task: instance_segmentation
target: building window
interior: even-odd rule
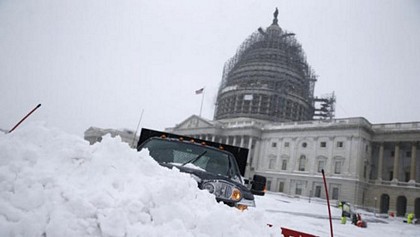
[[[394,157],[395,155],[395,151],[391,151],[391,157]]]
[[[303,148],[306,148],[307,147],[307,143],[305,142],[303,142],[302,145]]]
[[[319,160],[318,163],[318,173],[321,173],[325,166],[325,160]]]
[[[315,192],[314,196],[320,198],[321,196],[321,186],[317,185],[316,187],[315,185]]]
[[[275,167],[275,160],[276,162],[275,158],[273,158],[269,160],[269,167],[267,168],[271,169],[274,169]]]
[[[279,182],[278,188],[278,192],[284,192],[284,182]]]
[[[333,187],[332,192],[332,199],[334,200],[338,200],[339,192],[339,188],[337,187]]]
[[[284,170],[287,170],[287,161],[288,160],[284,159],[282,161],[282,168],[280,169]]]
[[[271,180],[267,180],[266,183],[266,188],[269,192],[271,189]]]
[[[295,194],[298,195],[302,195],[302,186],[304,186],[300,183],[296,183]]]
[[[270,145],[274,148],[277,147],[277,143],[275,142],[274,142]]]
[[[344,147],[344,143],[342,141],[338,141],[337,144],[338,149],[339,148],[343,148]]]
[[[405,172],[405,182],[409,182],[410,178],[410,172]]]
[[[334,172],[336,174],[341,174],[341,171],[342,161],[335,161]]]
[[[289,147],[289,142],[285,142],[284,145],[284,147]]]
[[[305,169],[306,157],[303,155],[302,155],[299,160],[299,165],[298,170],[301,171],[305,171]]]
[[[325,148],[326,146],[326,142],[320,142],[320,146],[321,148]]]
[[[411,157],[411,151],[407,151],[406,153],[406,157]]]

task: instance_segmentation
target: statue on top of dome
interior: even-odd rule
[[[278,9],[276,6],[276,9],[273,15],[274,15],[273,24],[278,25],[278,18],[277,20],[278,14]]]
[[[274,18],[277,19],[278,15],[278,9],[276,6],[276,9],[273,15],[274,15]]]

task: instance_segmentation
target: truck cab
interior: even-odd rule
[[[259,185],[253,184],[251,190],[246,187],[236,157],[230,152],[225,150],[222,144],[214,144],[202,140],[198,141],[192,138],[150,130],[143,131],[140,137],[137,149],[139,151],[147,149],[149,151],[149,155],[161,165],[168,168],[176,168],[185,173],[189,173],[197,182],[198,188],[207,190],[211,193],[215,195],[217,201],[222,202],[230,206],[234,206],[240,209],[255,206],[254,194],[263,195],[265,186],[265,178],[261,176],[255,178]]]

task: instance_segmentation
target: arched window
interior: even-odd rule
[[[279,158],[281,158],[280,161],[281,159],[281,164],[279,165],[281,165],[280,169],[283,170],[287,170],[288,163],[289,159],[289,156],[285,155],[283,155]]]
[[[269,158],[268,162],[269,161],[268,165],[268,169],[275,169],[276,163],[276,156],[274,155],[269,155],[268,160]]]
[[[414,209],[414,213],[416,218],[420,218],[420,198],[416,198],[415,200]]]
[[[405,216],[407,209],[407,198],[404,196],[399,196],[397,197],[397,201],[396,205],[397,209],[396,215],[399,216]]]
[[[388,194],[382,194],[380,200],[380,213],[387,213],[389,209],[389,204],[390,198]]]
[[[282,165],[281,170],[287,170],[287,160],[285,159],[282,160]]]
[[[345,158],[343,157],[342,157],[336,156],[338,157],[334,157],[333,165],[332,169],[333,167],[334,174],[342,174]]]
[[[299,165],[298,170],[301,171],[305,171],[306,159],[305,155],[301,155],[299,161]]]
[[[276,160],[273,158],[269,160],[269,167],[267,168],[271,169],[274,169],[275,168],[275,164]]]
[[[326,160],[322,159],[319,159],[318,162],[317,172],[320,173],[321,173],[323,169],[325,169]]]
[[[336,160],[334,163],[334,174],[341,174],[342,161],[340,160]]]

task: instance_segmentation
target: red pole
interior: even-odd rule
[[[42,105],[40,104],[39,104],[30,112],[22,119],[7,133],[10,133],[16,128],[29,116],[37,109]]]
[[[333,237],[333,231],[332,220],[330,206],[328,192],[324,171],[322,168],[322,173],[323,179],[326,195],[328,210],[329,215],[330,229],[331,237]]]

